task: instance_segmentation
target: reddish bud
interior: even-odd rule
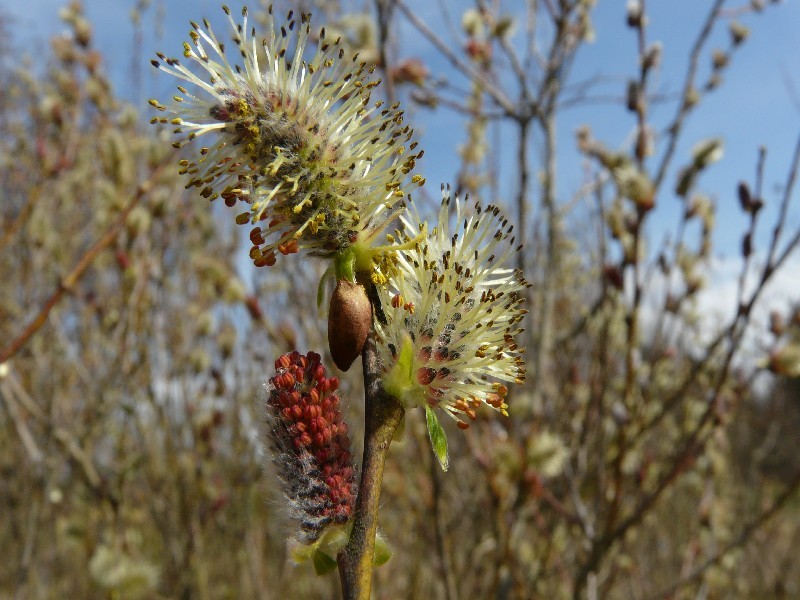
[[[399,61],[395,67],[390,71],[390,75],[394,82],[399,84],[404,83],[411,83],[421,87],[424,83],[430,72],[423,62],[416,58],[410,58]]]
[[[604,266],[603,274],[607,282],[613,287],[618,290],[622,290],[624,287],[624,275],[622,269],[615,265],[608,264]]]
[[[487,42],[483,41],[479,41],[473,38],[468,41],[465,48],[467,55],[476,62],[481,63],[487,63],[491,60],[492,50],[491,45]]]
[[[127,269],[130,265],[131,262],[128,253],[122,250],[117,250],[115,253],[115,257],[118,265],[120,269]]]

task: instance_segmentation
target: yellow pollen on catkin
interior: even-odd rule
[[[169,113],[154,118],[153,123],[171,123],[180,139],[173,143],[178,148],[201,136],[210,142],[195,150],[195,160],[182,166],[180,173],[190,175],[189,187],[197,187],[202,197],[213,199],[221,196],[229,207],[241,202],[259,206],[249,221],[267,221],[257,266],[271,266],[275,260],[265,260],[283,245],[286,255],[301,251],[331,259],[358,241],[367,250],[403,209],[399,199],[420,180],[403,170],[423,155],[412,142],[408,158],[399,158],[398,146],[413,137],[396,107],[384,113],[369,102],[370,90],[377,86],[363,63],[351,61],[344,50],[310,27],[308,16],[288,16],[286,24],[276,23],[271,12],[263,24],[267,30],[263,36],[246,22],[236,23],[230,11],[225,9],[232,30],[225,37],[213,33],[207,20],[193,22],[189,40],[183,44],[184,62],[158,52],[154,66],[182,82],[168,107],[153,99],[149,101],[154,110]],[[376,265],[378,283],[385,286],[387,274]],[[232,38],[235,43],[229,47],[217,40]],[[377,251],[367,258],[379,266]],[[230,191],[235,186],[244,192],[234,196]],[[290,248],[285,240],[297,240]]]

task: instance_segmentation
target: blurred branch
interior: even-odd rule
[[[737,313],[729,326],[708,347],[705,358],[697,362],[679,390],[673,394],[657,417],[635,435],[634,440],[651,428],[654,422],[660,420],[681,399],[689,384],[707,363],[716,347],[726,339],[729,343],[727,353],[717,375],[713,389],[709,391],[709,399],[707,407],[692,430],[686,437],[681,449],[668,462],[670,467],[654,488],[640,499],[635,509],[612,530],[608,531],[593,547],[589,558],[580,572],[578,580],[579,585],[597,565],[608,548],[634,525],[640,522],[652,508],[664,492],[688,467],[691,462],[703,449],[710,433],[703,434],[709,422],[718,411],[719,398],[723,385],[727,380],[733,357],[738,349],[756,302],[763,292],[772,275],[789,254],[800,242],[800,230],[776,262],[770,261],[765,265],[758,285],[747,302],[741,304]],[[800,141],[786,187],[792,187],[800,161]],[[775,226],[779,234],[780,228]]]
[[[767,509],[763,510],[757,517],[750,521],[734,539],[729,542],[690,573],[679,580],[650,597],[654,599],[662,599],[673,598],[676,592],[700,579],[709,568],[717,564],[732,551],[746,544],[754,534],[779,512],[795,495],[800,489],[800,472],[798,472],[786,487]]]
[[[48,298],[38,313],[16,338],[0,352],[0,364],[5,362],[20,350],[37,331],[42,327],[51,311],[61,300],[66,293],[71,290],[99,254],[111,244],[124,227],[128,216],[133,209],[150,191],[154,185],[156,180],[167,164],[171,164],[171,161],[165,160],[155,168],[148,179],[140,185],[134,195],[102,237],[94,243],[77,262],[71,271],[59,281],[58,287]]]
[[[457,600],[458,594],[454,574],[449,558],[452,554],[449,541],[447,537],[442,517],[442,511],[440,506],[442,491],[441,476],[438,463],[429,454],[428,469],[432,484],[432,518],[434,522],[434,529],[436,548],[442,574],[444,575],[445,600]],[[426,448],[423,441],[422,448]]]
[[[776,259],[777,249],[786,219],[789,206],[796,182],[798,170],[800,169],[800,137],[798,137],[789,173],[784,188],[778,217],[776,219],[772,238],[768,252],[767,263],[767,268],[772,270],[785,260],[788,255],[800,242],[800,229],[789,242],[783,253]],[[768,274],[766,268],[764,274]],[[759,189],[756,193],[760,193]]]
[[[457,29],[454,25],[448,9],[448,0],[437,0],[442,17],[442,19],[449,31],[452,40],[457,43],[459,37],[459,33]]]
[[[0,376],[0,396],[5,402],[7,409],[17,431],[19,437],[31,463],[34,465],[38,465],[43,461],[44,455],[42,451],[37,445],[23,415],[9,386],[10,374],[4,377]]]
[[[562,110],[594,105],[599,106],[607,105],[610,106],[618,106],[626,101],[622,95],[616,94],[611,94],[585,95],[581,92],[576,92],[575,94],[563,100],[558,104],[558,108]],[[661,104],[673,101],[678,98],[677,94],[665,93],[655,93],[647,95],[647,99],[648,105]]]
[[[517,79],[517,82],[520,88],[520,93],[523,99],[527,100],[529,94],[527,82],[527,75],[515,50],[508,40],[506,36],[500,36],[499,41],[500,45],[508,57],[513,71]]]
[[[691,110],[692,105],[689,101],[690,94],[693,89],[699,61],[700,54],[705,43],[709,37],[725,0],[715,0],[709,12],[690,53],[689,64],[682,89],[680,106],[672,124],[668,127],[669,136],[668,145],[660,164],[653,182],[655,191],[659,189],[676,148],[679,135],[685,120]]]
[[[112,507],[118,507],[119,501],[104,485],[103,481],[94,465],[90,456],[83,450],[75,437],[66,429],[55,425],[49,416],[44,413],[38,405],[28,394],[17,380],[13,372],[8,372],[0,381],[0,391],[16,424],[17,420],[24,425],[24,418],[16,403],[17,399],[35,419],[41,425],[52,434],[55,439],[69,457],[79,468],[81,474],[90,490],[100,498],[108,499]],[[36,447],[29,429],[25,426],[19,433],[31,459],[35,464],[41,461],[43,457],[42,452]]]
[[[460,72],[470,79],[480,83],[486,93],[510,116],[516,115],[518,111],[512,102],[502,93],[497,85],[486,79],[484,75],[459,58],[402,0],[394,0],[396,5],[406,17],[432,45],[436,47]]]
[[[389,29],[392,19],[393,7],[392,0],[375,0],[375,4],[377,16],[378,42],[379,57],[381,68],[385,74],[383,80],[385,87],[385,92],[389,104],[395,104],[396,98],[393,77],[391,76],[387,50],[389,34]]]
[[[10,240],[22,227],[27,221],[32,213],[35,206],[41,195],[43,184],[33,186],[27,195],[27,200],[17,216],[10,224],[5,227],[0,240],[0,248],[4,248]]]
[[[446,107],[456,112],[473,118],[479,117],[488,121],[495,121],[508,117],[504,112],[495,111],[477,110],[440,94],[425,90],[413,90],[410,94],[412,100],[424,106],[429,106],[433,103]]]

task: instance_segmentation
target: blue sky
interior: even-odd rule
[[[800,133],[800,2],[785,0],[780,6],[767,8],[763,13],[747,15],[741,20],[751,27],[751,36],[734,58],[721,90],[709,96],[703,106],[690,118],[686,136],[676,155],[688,157],[693,142],[703,137],[722,136],[726,143],[725,159],[703,178],[702,188],[717,195],[724,210],[723,194],[732,197],[738,179],[751,179],[757,150],[762,143],[769,148],[767,184],[778,183],[784,179],[796,136]],[[188,30],[188,19],[219,18],[219,0],[157,1],[142,18],[145,34],[140,58],[132,56],[134,32],[129,19],[133,0],[86,0],[86,10],[118,90],[130,95],[132,65],[139,60],[143,86],[140,103],[152,95],[161,96],[170,90],[170,78],[156,77],[148,62],[157,50],[177,55]],[[600,0],[594,16],[597,41],[581,50],[573,72],[574,81],[603,74],[609,78],[609,83],[597,88],[596,93],[622,95],[626,80],[637,71],[634,33],[624,25],[625,5],[624,0]],[[664,46],[663,62],[652,89],[665,92],[679,90],[691,42],[711,1],[694,0],[649,1],[650,22],[647,32],[651,41],[660,40]],[[605,104],[578,107],[564,112],[559,123],[559,139],[562,155],[558,192],[567,198],[580,182],[580,168],[574,169],[574,129],[588,122],[597,137],[613,147],[624,147],[633,128],[633,117],[620,106]],[[454,147],[465,139],[458,117],[414,110],[413,123],[422,134],[426,155],[436,155],[424,164],[429,182],[451,181],[458,163]],[[14,38],[34,57],[41,43],[64,28],[57,17],[62,0],[28,0],[24,2],[2,1],[2,10],[14,18]],[[444,60],[406,24],[401,30],[399,48],[402,55],[422,57],[435,75],[452,73]],[[451,38],[448,28],[442,26],[438,2],[407,0],[453,46],[464,41]],[[651,112],[656,122],[662,124],[674,113],[674,105],[654,106]],[[713,35],[709,47],[727,47],[727,28],[722,26]],[[748,4],[747,0],[728,1],[731,9]],[[467,3],[448,3],[451,15],[459,16],[455,6]],[[720,232],[720,242],[729,245],[728,233]],[[512,13],[516,2],[506,1],[503,5]],[[509,157],[515,152],[512,138],[509,142]],[[793,99],[787,83],[795,88]]]
[[[772,228],[771,215],[779,197],[775,188],[784,182],[800,127],[800,1],[785,0],[779,6],[768,6],[761,14],[745,14],[740,20],[751,28],[751,36],[734,57],[720,90],[710,95],[688,121],[685,134],[676,154],[676,167],[688,161],[692,145],[700,139],[719,136],[725,139],[725,157],[704,175],[699,188],[717,201],[718,213],[715,247],[719,261],[736,260],[746,221],[738,207],[734,189],[739,180],[753,181],[755,160],[761,144],[769,149],[764,187],[767,204],[760,237],[762,249]],[[167,98],[176,82],[153,71],[148,62],[158,49],[177,56],[189,29],[188,22],[207,16],[219,24],[222,14],[219,0],[158,0],[143,14],[142,56],[133,56],[134,32],[130,19],[133,0],[86,0],[86,10],[113,81],[122,95],[137,101],[146,115],[148,97]],[[596,41],[581,50],[572,75],[573,82],[604,74],[608,82],[594,92],[622,96],[626,80],[637,73],[634,32],[625,26],[625,0],[600,0],[594,14]],[[690,47],[711,0],[648,0],[648,41],[662,41],[664,49],[662,66],[653,80],[652,91],[675,92],[681,87]],[[613,148],[625,148],[630,142],[634,119],[623,106],[610,104],[580,106],[564,112],[558,120],[559,170],[558,197],[569,199],[582,183],[581,159],[575,150],[574,133],[578,126],[589,123],[596,137]],[[461,116],[408,107],[409,120],[419,132],[426,155],[421,165],[433,195],[441,182],[453,181],[459,163],[455,148],[466,139]],[[13,35],[18,46],[36,59],[48,38],[64,29],[58,18],[61,0],[2,1],[1,10],[13,18]],[[398,53],[421,58],[435,76],[454,76],[447,62],[406,22],[399,31]],[[456,50],[463,44],[441,21],[441,6],[445,3],[456,20],[455,27],[459,34],[459,9],[472,3],[422,0],[406,0],[410,6]],[[656,244],[673,228],[683,208],[671,192],[674,178],[670,178],[651,221],[650,232]],[[501,162],[511,167],[516,143],[506,127],[501,129]],[[650,112],[656,125],[663,127],[675,113],[674,103],[654,106]],[[724,23],[713,33],[707,48],[728,47],[728,28]],[[501,171],[501,193],[511,199],[515,195],[513,172]],[[786,228],[790,231],[800,226],[800,198],[790,212]],[[136,100],[131,85],[134,62],[140,66],[142,88]],[[500,4],[512,14],[522,1],[506,1]],[[729,11],[749,4],[749,0],[729,0]],[[701,82],[710,65],[706,54],[701,64]],[[232,0],[228,3],[237,11],[239,4]]]

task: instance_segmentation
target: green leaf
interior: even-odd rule
[[[317,549],[314,553],[312,557],[314,568],[317,575],[323,575],[335,569],[337,566],[336,560],[321,550]]]
[[[335,275],[337,279],[343,279],[352,283],[356,283],[355,268],[356,257],[352,249],[349,248],[341,252],[337,253],[334,259],[334,263]]]
[[[309,545],[298,543],[290,544],[290,549],[291,559],[296,563],[302,563],[312,558],[314,553],[318,548],[314,545]]]
[[[376,535],[373,562],[375,566],[379,566],[388,562],[392,555],[391,549],[387,541],[385,540],[379,534]]]
[[[446,435],[433,410],[430,406],[426,405],[426,419],[431,443],[434,452],[440,464],[443,471],[447,471],[449,463]]]
[[[383,377],[383,386],[386,393],[404,403],[408,401],[409,396],[408,392],[413,388],[413,343],[409,335],[406,334],[398,356],[394,365],[387,374]]]
[[[323,274],[320,279],[318,286],[317,295],[317,310],[321,309],[323,302],[325,298],[325,290],[326,284],[333,274],[334,270],[333,266],[330,266]]]

